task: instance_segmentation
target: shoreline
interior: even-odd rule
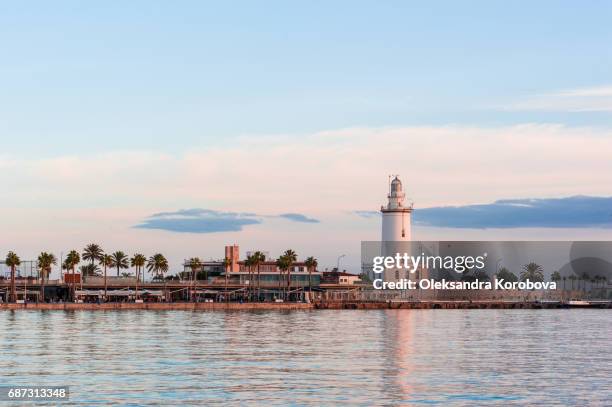
[[[5,310],[94,310],[98,311],[109,310],[213,310],[288,310],[309,309],[313,309],[313,304],[303,303],[238,303],[234,302],[224,303],[220,302],[214,303],[208,303],[204,302],[198,303],[132,303],[111,302],[102,304],[92,303],[29,303],[25,304],[7,303],[0,304],[0,311]]]
[[[278,303],[255,303],[219,302],[213,303],[207,302],[191,303],[187,302],[163,303],[129,303],[125,302],[109,303],[29,303],[25,304],[15,303],[0,303],[0,311],[7,310],[92,310],[96,311],[111,310],[184,310],[188,311],[205,310],[310,310],[314,309],[321,310],[329,309],[340,310],[422,309],[551,309],[574,308],[612,308],[612,301],[593,301],[587,304],[575,305],[554,301],[545,302],[537,301],[469,301],[462,300],[458,301],[396,301],[380,302],[358,301],[331,301],[311,303],[292,302]]]

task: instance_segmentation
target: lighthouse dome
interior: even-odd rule
[[[392,180],[391,185],[391,193],[397,193],[402,192],[402,184],[398,177],[397,176]]]

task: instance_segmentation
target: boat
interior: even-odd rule
[[[569,306],[574,307],[587,307],[591,306],[590,302],[589,301],[581,300],[570,300],[568,303]]]

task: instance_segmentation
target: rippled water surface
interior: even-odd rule
[[[441,404],[470,405],[479,404],[612,405],[612,310],[427,310],[329,311],[258,312],[114,311],[0,311],[0,373],[4,385],[70,385],[70,403],[75,405],[108,404],[143,405],[257,404],[302,405],[354,404],[369,405]]]

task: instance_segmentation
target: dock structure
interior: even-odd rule
[[[388,301],[384,302],[368,301],[326,301],[304,302],[145,302],[71,303],[0,303],[0,310],[60,310],[67,311],[90,310],[110,311],[115,310],[147,310],[156,311],[173,310],[196,311],[249,310],[408,310],[495,309],[551,309],[574,308],[602,308],[612,309],[612,301],[596,300],[592,301],[580,301],[579,305],[571,302],[553,301]]]

